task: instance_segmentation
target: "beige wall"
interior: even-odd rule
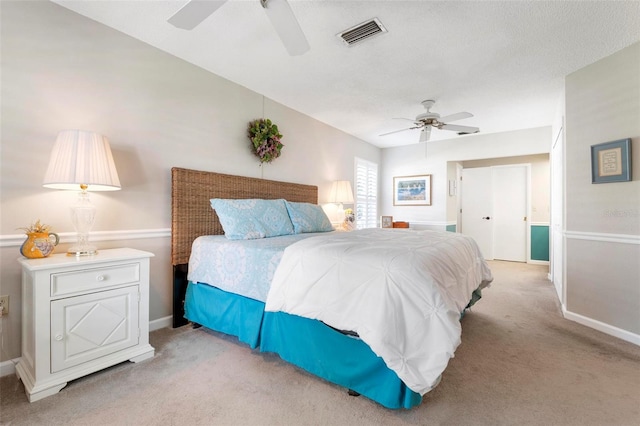
[[[454,139],[428,142],[425,149],[425,144],[417,144],[400,147],[383,149],[382,153],[381,194],[381,214],[394,216],[394,220],[405,220],[428,228],[444,230],[448,221],[455,221],[455,215],[450,213],[455,210],[455,201],[448,194],[448,180],[455,175],[455,167],[453,163],[509,157],[517,157],[541,154],[548,156],[551,137],[551,127],[537,128],[491,134],[476,134]],[[393,176],[432,174],[432,206],[393,206]],[[548,192],[545,200],[541,205],[541,210],[548,212]]]
[[[20,237],[18,229],[37,219],[52,225],[55,232],[73,234],[67,208],[75,199],[74,193],[41,188],[53,141],[60,129],[76,128],[97,131],[109,137],[122,185],[122,191],[91,194],[98,211],[94,233],[119,231],[117,239],[99,242],[99,248],[128,246],[153,252],[151,283],[150,317],[153,321],[171,315],[171,266],[169,258],[170,198],[170,168],[175,166],[318,185],[321,204],[327,200],[333,179],[353,179],[354,156],[380,163],[379,149],[253,92],[52,3],[43,1],[3,2],[1,6],[1,35],[2,63],[1,88],[1,143],[0,294],[10,296],[11,313],[2,319],[2,347],[0,361],[20,356],[20,272],[17,262]],[[279,124],[285,145],[281,158],[262,167],[250,151],[246,131],[247,122],[264,115]],[[67,245],[63,243],[56,252],[64,252]],[[136,238],[140,233],[150,238]]]
[[[596,326],[602,325],[607,330],[640,344],[640,42],[609,56],[566,77],[566,158],[565,162],[566,226],[566,307],[569,317]],[[632,138],[632,153],[633,181],[603,184],[591,184],[590,146],[624,138]]]

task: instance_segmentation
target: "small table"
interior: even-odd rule
[[[149,263],[153,253],[127,248],[100,250],[97,255],[80,257],[57,254],[41,259],[18,258],[22,266],[22,356],[16,367],[16,374],[23,383],[30,403],[59,392],[69,381],[127,360],[137,362],[153,357],[154,349],[149,343]]]
[[[397,221],[393,222],[393,228],[410,228],[409,222],[400,221]]]

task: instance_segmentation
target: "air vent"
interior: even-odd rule
[[[337,35],[345,44],[349,46],[362,41],[379,34],[388,32],[382,24],[376,17],[374,19],[367,21],[346,30]]]

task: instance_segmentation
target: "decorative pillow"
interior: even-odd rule
[[[295,234],[315,232],[325,232],[334,230],[329,219],[324,211],[320,206],[308,203],[291,202],[287,201],[285,202],[294,230]]]
[[[293,226],[283,199],[275,200],[251,199],[210,199],[211,205],[217,214],[227,238],[232,240],[249,239],[255,239],[294,234]]]

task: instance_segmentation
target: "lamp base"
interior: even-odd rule
[[[79,246],[81,245],[74,245],[68,249],[67,254],[69,256],[74,256],[78,257],[83,256],[92,256],[97,254],[98,252],[96,247],[91,245]]]
[[[68,249],[67,254],[79,257],[82,256],[89,256],[97,254],[97,247],[89,243],[89,232],[93,225],[95,218],[96,208],[90,201],[86,185],[81,186],[82,190],[79,194],[77,203],[71,206],[71,214],[72,222],[77,232],[77,242]]]

